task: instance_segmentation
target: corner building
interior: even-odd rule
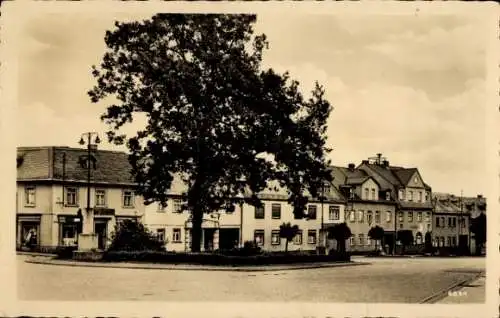
[[[141,220],[144,214],[144,206],[142,198],[135,195],[131,170],[126,153],[113,151],[92,150],[89,163],[87,149],[50,146],[46,147],[18,147],[17,153],[16,229],[16,244],[18,249],[24,246],[29,232],[34,232],[36,236],[36,248],[43,250],[49,250],[59,246],[77,246],[78,231],[82,221],[81,214],[85,214],[87,206],[88,170],[89,164],[91,169],[90,190],[90,208],[94,210],[94,218],[83,218],[83,220],[90,223],[98,237],[98,249],[105,249],[109,244],[116,224],[126,219]]]

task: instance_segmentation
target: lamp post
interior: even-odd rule
[[[245,188],[244,188],[246,180],[243,176],[237,180],[237,182],[239,191],[236,196],[238,205],[239,205],[240,209],[240,219],[239,240],[239,247],[243,247],[244,244],[243,239],[243,214],[244,194]]]
[[[320,229],[321,237],[321,241],[322,247],[326,247],[326,240],[324,228],[324,209],[325,189],[325,185],[326,184],[322,183],[321,190],[321,195],[320,199],[321,207],[321,225]]]
[[[78,250],[86,250],[93,249],[97,247],[97,239],[94,232],[93,221],[93,217],[91,214],[90,200],[91,180],[91,151],[97,149],[97,144],[99,144],[100,140],[97,132],[87,132],[82,134],[79,143],[81,145],[87,145],[87,195],[86,212],[82,220],[82,232],[78,240]],[[96,136],[93,144],[92,140],[92,136]]]

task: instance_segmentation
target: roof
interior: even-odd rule
[[[395,179],[391,172],[387,169],[373,164],[363,164],[357,168],[362,170],[375,179],[380,186],[382,190],[386,190],[391,189],[391,191],[394,187],[393,182],[399,184],[399,180]]]
[[[87,149],[77,148],[48,146],[50,147],[19,147],[17,153],[19,158],[23,158],[18,160],[17,177],[17,181],[39,180],[43,180],[87,181],[87,175],[88,171],[86,167],[81,165],[81,161],[87,159]],[[96,182],[115,184],[134,184],[134,180],[131,172],[131,166],[128,160],[128,156],[125,152],[102,150],[98,150],[91,153],[96,162],[95,169],[91,169],[91,181]],[[65,156],[65,165],[63,163]]]
[[[402,185],[407,185],[409,182],[411,178],[418,170],[415,168],[399,168],[390,167],[390,169],[399,180]]]

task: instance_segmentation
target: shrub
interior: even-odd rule
[[[330,255],[326,255],[300,254],[296,255],[288,254],[265,254],[249,256],[241,256],[217,254],[195,253],[173,253],[157,251],[139,251],[135,252],[125,251],[106,251],[103,256],[103,261],[120,262],[120,261],[145,262],[176,264],[224,265],[230,265],[234,266],[243,265],[256,265],[286,264],[301,263],[349,261],[350,257],[348,253],[341,253],[335,252]]]
[[[61,246],[56,249],[56,258],[59,259],[72,259],[73,255],[73,252],[78,249],[77,248],[76,246]]]
[[[126,220],[119,224],[115,228],[115,232],[112,237],[112,241],[110,246],[107,250],[111,251],[163,251],[165,250],[163,242],[159,241],[142,223],[130,220]]]

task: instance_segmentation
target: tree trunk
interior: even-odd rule
[[[338,245],[337,243],[337,248],[338,252],[344,252],[345,250],[345,240],[339,240],[337,241]]]
[[[286,239],[285,248],[285,253],[289,252],[288,251],[288,241],[289,243],[288,239]]]
[[[203,215],[203,211],[200,206],[195,205],[193,208],[192,213],[192,227],[191,231],[192,235],[191,246],[191,252],[200,252],[201,248],[202,227]]]

